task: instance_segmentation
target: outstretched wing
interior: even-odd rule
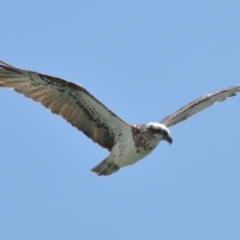
[[[95,142],[111,151],[112,148],[117,137],[121,132],[131,128],[128,124],[118,117],[93,96],[83,87],[74,83],[55,77],[31,71],[20,69],[0,61],[0,87],[5,87],[10,88],[40,103],[45,107],[50,109],[52,113],[60,115],[73,126],[81,131]]]
[[[168,127],[172,126],[185,120],[191,116],[201,111],[217,102],[219,102],[224,101],[227,97],[231,97],[236,95],[236,93],[240,91],[240,85],[239,85],[231,87],[227,88],[226,88],[206,95],[199,98],[185,106],[180,109],[174,113],[170,115],[161,121],[161,123]]]

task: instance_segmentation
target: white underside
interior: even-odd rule
[[[135,145],[135,143],[133,139],[131,131],[129,134],[129,132],[127,133],[122,135],[118,142],[117,143],[112,150],[112,151],[108,159],[109,162],[113,161],[118,167],[122,167],[133,164],[140,160],[150,153],[152,151],[145,151],[142,149],[141,148],[139,153],[136,151],[138,150]]]

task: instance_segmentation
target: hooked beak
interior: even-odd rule
[[[171,137],[169,136],[168,136],[164,139],[171,145],[173,141]]]

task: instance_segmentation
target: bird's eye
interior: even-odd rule
[[[155,129],[155,132],[159,134],[163,134],[163,130],[161,129]]]

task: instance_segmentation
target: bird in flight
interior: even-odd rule
[[[240,90],[240,85],[238,85],[223,89],[214,92],[203,96],[188,104],[159,122],[152,122],[142,125],[132,124],[125,121],[120,118],[98,100],[82,86],[57,77],[52,76],[32,71],[21,69],[0,61],[0,87],[4,87],[12,89],[17,92],[40,103],[45,107],[51,110],[52,113],[60,115],[68,122],[94,141],[104,148],[110,150],[110,155],[93,168],[91,170],[98,175],[109,175],[116,172],[121,168],[135,163],[153,151],[160,141],[165,140],[171,144],[172,140],[169,129],[172,126],[185,120],[191,116],[218,102],[222,101],[229,97],[235,96]]]

